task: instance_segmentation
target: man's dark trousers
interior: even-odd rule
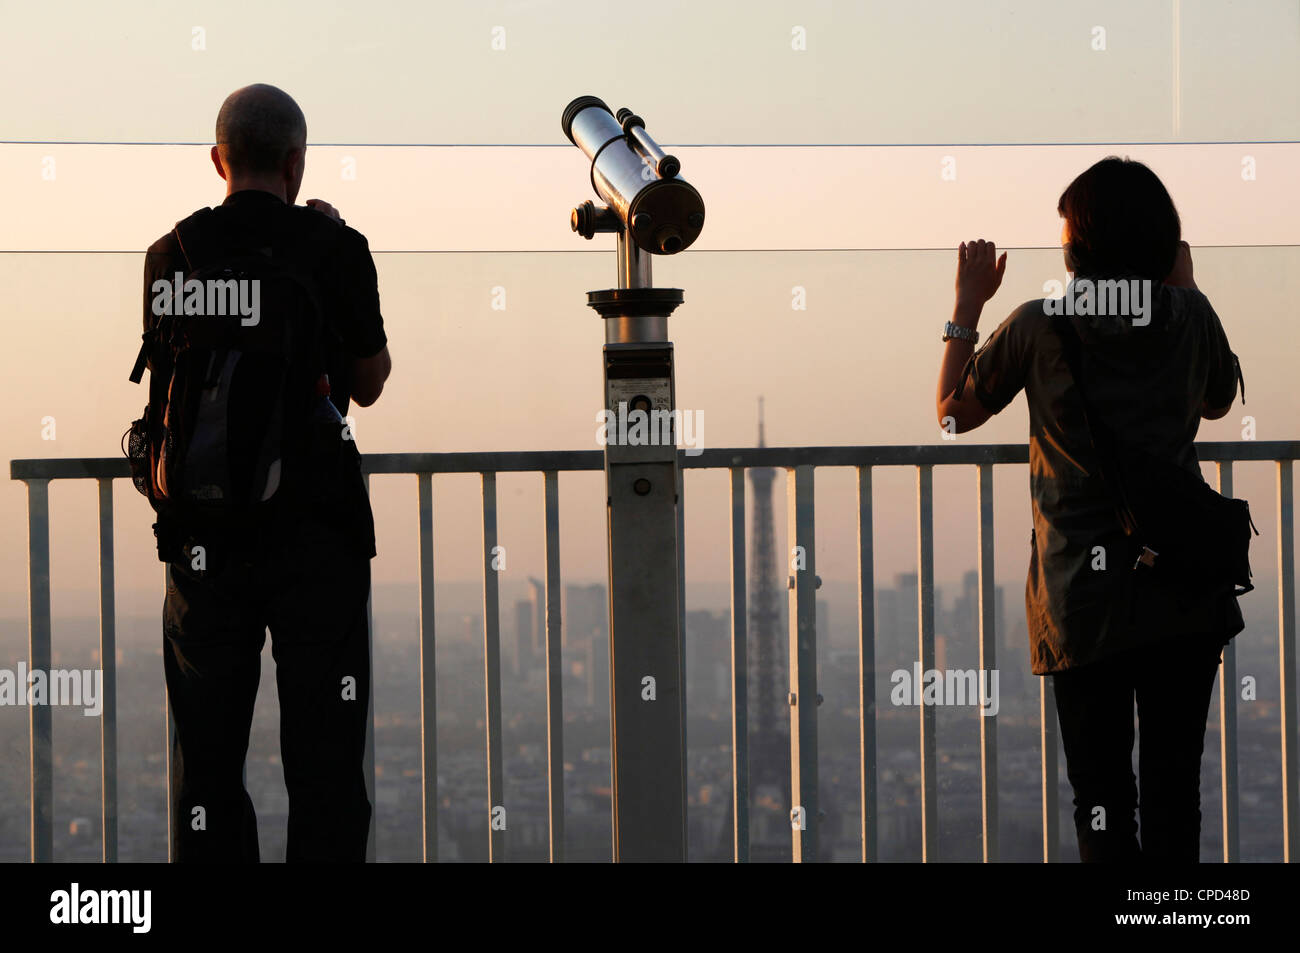
[[[1057,710],[1069,779],[1074,791],[1074,817],[1082,862],[1198,862],[1201,820],[1199,784],[1208,709],[1224,644],[1222,636],[1183,637],[1127,652],[1053,675]],[[1139,778],[1133,776],[1134,702],[1138,711]],[[1141,844],[1135,815],[1140,780]]]
[[[256,815],[242,779],[267,627],[271,630],[281,717],[281,755],[289,798],[287,861],[365,861],[371,806],[366,795],[363,765],[370,680],[368,624],[369,560],[347,545],[339,530],[309,521],[270,545],[247,549],[242,557],[233,554],[210,570],[195,571],[191,560],[171,562],[164,612],[164,670],[177,733],[172,755],[174,861],[258,861]]]

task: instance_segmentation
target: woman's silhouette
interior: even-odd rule
[[[1118,449],[1136,446],[1200,474],[1193,443],[1201,418],[1216,419],[1230,411],[1241,375],[1217,314],[1193,282],[1191,257],[1173,201],[1156,175],[1140,162],[1110,157],[1091,166],[1071,183],[1058,200],[1066,267],[1075,276],[1062,298],[1035,299],[1018,306],[975,351],[979,313],[1000,285],[1008,258],[985,240],[959,246],[954,317],[946,329],[936,406],[941,426],[951,433],[977,428],[1025,389],[1030,415],[1030,489],[1034,522],[1025,602],[1033,673],[1053,678],[1082,861],[1161,860],[1195,862],[1199,859],[1200,765],[1210,695],[1224,644],[1244,627],[1235,596],[1200,596],[1152,582],[1149,573],[1135,570],[1111,498],[1100,476],[1078,388],[1062,350],[1060,321],[1069,321],[1081,341],[1080,364],[1089,417],[1114,433]],[[1139,768],[1135,779],[1132,762],[1135,699],[1139,726]]]

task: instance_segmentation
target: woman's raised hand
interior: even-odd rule
[[[958,249],[958,265],[956,279],[956,295],[958,304],[980,307],[994,295],[1000,286],[1005,271],[1007,256],[1004,251],[999,259],[994,243],[980,240],[961,243]]]

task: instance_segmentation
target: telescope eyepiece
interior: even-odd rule
[[[630,132],[632,127],[637,126],[644,128],[645,124],[643,119],[635,114],[628,108],[622,107],[616,112],[615,117],[626,134]]]

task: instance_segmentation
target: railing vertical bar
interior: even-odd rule
[[[790,468],[787,483],[788,542],[792,549],[792,581],[790,587],[789,618],[790,725],[793,859],[796,863],[817,861],[820,826],[818,775],[816,610],[814,467],[805,465]]]
[[[732,778],[733,860],[737,863],[747,863],[750,859],[749,799],[748,690],[747,618],[745,505],[745,467],[732,467],[730,473],[731,596],[730,602],[731,624]]]
[[[365,747],[363,761],[363,775],[366,787],[366,792],[371,808],[366,853],[366,863],[374,863],[377,858],[377,820],[378,806],[376,798],[376,766],[374,724],[375,695],[374,656],[373,577],[367,599],[367,628],[369,685],[367,692],[367,706]],[[370,473],[363,473],[363,480],[368,497],[370,489]]]
[[[50,672],[52,652],[51,629],[49,513],[48,479],[28,479],[27,483],[29,544],[29,632],[28,661],[29,671]],[[28,703],[29,727],[30,858],[33,863],[53,862],[53,792],[52,711],[50,706]],[[20,690],[29,691],[25,683]]]
[[[1297,699],[1296,684],[1295,577],[1293,463],[1289,460],[1278,460],[1277,499],[1279,589],[1279,652],[1283,797],[1283,825],[1284,863],[1300,858],[1300,762],[1297,758]]]
[[[917,466],[918,546],[918,654],[922,680],[935,666],[934,573],[933,509],[933,467],[929,463]],[[922,824],[922,862],[938,861],[938,812],[936,714],[933,707],[922,702],[919,706],[920,720],[921,790]]]
[[[680,465],[675,468],[677,502],[676,507],[678,632],[679,636],[678,677],[679,723],[681,727],[681,761],[680,776],[682,780],[680,799],[684,816],[683,822],[689,832],[689,785],[687,688],[686,656],[689,646],[685,610],[685,569],[684,470]],[[689,859],[689,833],[685,837],[683,862]]]
[[[858,483],[858,531],[859,672],[860,814],[862,862],[869,863],[878,861],[878,785],[877,760],[876,669],[874,600],[874,575],[872,467],[860,465],[857,469]]]
[[[118,861],[118,791],[115,617],[113,478],[98,478],[99,524],[100,666],[102,674],[100,728],[101,732],[101,813],[102,859],[106,864]]]
[[[438,858],[438,822],[437,815],[438,793],[437,765],[436,645],[432,473],[417,473],[419,537],[420,715],[421,750],[422,840],[424,863],[435,863]]]
[[[483,625],[484,641],[487,772],[488,792],[489,862],[504,861],[504,834],[507,821],[504,803],[499,628],[499,590],[498,569],[496,472],[485,471],[481,473],[483,506]]]
[[[173,774],[175,762],[177,738],[175,722],[171,710],[169,691],[164,681],[164,712],[165,768],[165,786],[167,810],[167,854],[169,862],[176,862],[175,849],[176,831],[179,820],[175,815],[174,807],[175,781]],[[163,562],[164,601],[170,586],[170,564]]]
[[[365,795],[370,803],[370,830],[365,841],[365,863],[375,863],[378,853],[378,825],[376,816],[380,811],[380,806],[374,798],[374,581],[372,578],[369,591],[365,596],[365,640],[367,644],[368,666],[370,674],[370,684],[365,695],[365,755],[361,769],[365,778]],[[364,473],[365,495],[370,496],[370,473]]]
[[[544,471],[545,589],[548,800],[549,816],[549,858],[552,863],[563,863],[565,858],[563,716],[563,696],[561,571],[559,530],[558,471]]]
[[[1240,858],[1239,835],[1238,745],[1237,679],[1234,639],[1224,646],[1219,676],[1219,724],[1221,769],[1223,862],[1228,863],[1238,862]],[[1233,492],[1233,470],[1231,461],[1218,461],[1217,466],[1218,492],[1230,498]]]
[[[979,587],[979,629],[980,683],[982,693],[986,685],[992,686],[993,675],[997,672],[996,651],[996,600],[994,554],[995,548],[994,528],[993,465],[981,464],[978,468],[977,500],[979,515],[978,539],[979,555],[978,583]],[[981,753],[981,786],[983,861],[988,864],[999,860],[997,720],[997,706],[989,716],[987,706],[998,705],[996,694],[994,698],[980,697],[979,717]]]
[[[1048,863],[1057,862],[1059,855],[1058,759],[1057,754],[1057,717],[1052,676],[1041,676],[1040,682],[1041,795],[1043,830],[1043,862]]]

